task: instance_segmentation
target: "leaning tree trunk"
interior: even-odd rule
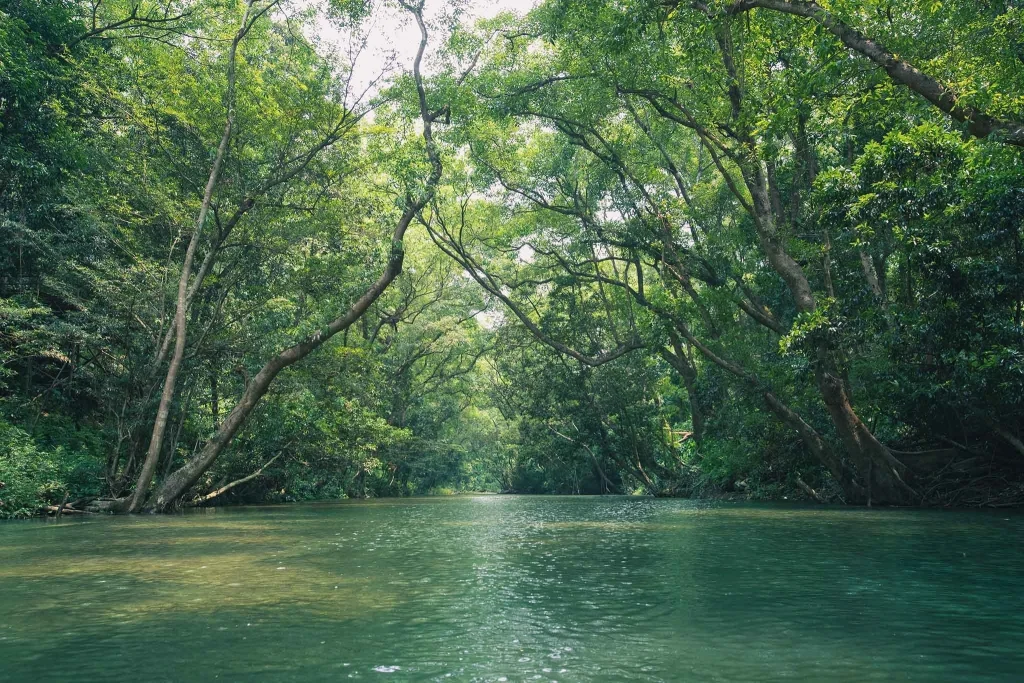
[[[826,466],[843,491],[848,502],[859,502],[868,500],[866,491],[850,468],[846,466],[833,450],[827,441],[795,411],[783,402],[772,392],[767,391],[763,395],[766,406],[784,423],[798,433],[807,448],[820,462]]]
[[[179,279],[173,328],[174,349],[167,371],[146,457],[127,507],[128,512],[136,512],[142,507],[158,465],[178,376],[183,360],[186,338],[186,314],[188,285],[192,274],[192,268],[201,233],[206,219],[232,132],[235,117],[234,98],[236,75],[236,59],[238,46],[251,27],[248,17],[253,4],[251,0],[246,5],[241,24],[230,45],[228,59],[226,102],[227,112],[224,130],[218,146],[205,189],[198,217],[186,252]]]
[[[686,124],[697,131],[712,153],[712,158],[731,191],[751,216],[760,246],[772,268],[788,287],[798,312],[808,314],[817,310],[814,292],[802,267],[786,250],[786,240],[778,224],[785,219],[773,179],[772,167],[761,160],[758,142],[740,119],[744,104],[742,82],[736,67],[728,21],[720,27],[717,36],[724,67],[729,77],[729,97],[736,131],[731,134],[739,144],[731,149],[690,116]],[[815,382],[837,432],[871,501],[873,493],[880,503],[899,503],[907,499],[907,494],[916,495],[902,479],[902,466],[865,426],[856,413],[838,373],[830,348],[823,343],[818,345],[811,360],[815,370]],[[784,0],[736,0],[732,11],[744,11],[754,6],[819,7],[812,2],[788,2]],[[716,146],[738,166],[749,195],[749,202],[714,151]],[[698,3],[702,11],[708,11],[702,3]],[[804,157],[809,157],[809,150],[803,150]]]
[[[242,427],[279,373],[286,368],[300,361],[340,332],[346,330],[359,319],[401,273],[404,259],[403,238],[414,217],[433,199],[443,170],[432,134],[432,123],[435,117],[428,109],[420,68],[427,43],[427,32],[422,13],[422,4],[412,5],[402,2],[403,7],[415,16],[422,37],[413,65],[413,75],[417,90],[423,127],[423,137],[431,171],[418,198],[409,201],[392,234],[392,246],[387,266],[381,275],[347,311],[307,339],[282,351],[269,360],[247,385],[239,401],[226,417],[199,453],[164,480],[148,506],[153,511],[162,512],[172,508],[212,465]]]
[[[867,501],[894,504],[904,502],[917,494],[902,480],[905,468],[865,425],[859,417],[850,402],[845,387],[834,366],[830,361],[828,349],[818,348],[818,364],[815,370],[816,383],[826,407],[847,452],[857,468],[866,489]]]
[[[865,489],[857,479],[855,474],[832,449],[828,442],[792,408],[785,403],[755,375],[735,363],[720,356],[696,338],[685,324],[678,320],[673,320],[679,332],[708,360],[747,383],[761,394],[767,408],[782,422],[796,432],[812,455],[827,468],[842,489],[849,502],[866,500]]]
[[[378,279],[346,313],[306,340],[280,352],[264,365],[248,384],[239,401],[226,417],[198,455],[193,458],[167,478],[159,488],[150,506],[154,511],[164,511],[176,503],[213,463],[228,445],[270,387],[271,383],[282,370],[307,356],[336,334],[346,329],[356,322],[401,272],[404,254],[400,245],[405,232],[414,215],[422,206],[413,205],[407,208],[393,236],[397,243],[393,250],[386,269]]]

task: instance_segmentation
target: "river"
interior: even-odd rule
[[[1024,681],[1024,515],[1018,512],[924,511],[812,508],[623,497],[482,496],[383,500],[224,509],[185,515],[0,523],[0,681],[295,681],[386,680],[447,681]]]

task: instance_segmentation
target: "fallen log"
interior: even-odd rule
[[[124,510],[124,507],[128,500],[127,498],[119,498],[115,499],[95,499],[88,503],[88,512],[120,512]]]
[[[61,505],[48,505],[43,507],[41,511],[53,513],[59,518],[63,514],[96,514],[86,510],[75,509],[69,505],[63,504]]]
[[[818,492],[808,485],[801,477],[797,476],[795,481],[799,488],[806,494],[820,504],[825,502]]]

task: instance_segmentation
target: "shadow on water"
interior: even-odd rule
[[[1024,515],[1001,513],[837,509],[703,503],[623,497],[583,498],[491,496],[244,508],[175,517],[91,518],[86,522],[0,524],[0,681],[135,679],[174,681],[392,679],[398,680],[819,681],[1012,681],[1024,670]]]

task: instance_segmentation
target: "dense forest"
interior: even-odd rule
[[[1015,0],[545,0],[528,12],[475,20],[460,3],[256,0],[0,0],[0,517],[85,511],[165,511],[193,505],[472,491],[785,498],[876,505],[1000,506],[1024,503],[1024,4]],[[367,33],[385,12],[406,22],[420,39],[409,64],[390,65],[367,53]]]

